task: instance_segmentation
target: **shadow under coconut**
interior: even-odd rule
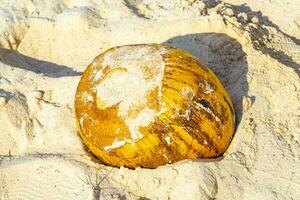
[[[75,71],[71,68],[63,65],[60,65],[53,63],[47,61],[39,60],[35,58],[24,55],[16,51],[2,48],[0,48],[0,61],[15,68],[22,68],[48,77],[57,78],[67,76],[79,76],[83,73]]]
[[[245,52],[243,51],[242,46],[236,39],[232,38],[225,34],[217,33],[200,33],[196,34],[191,34],[173,37],[161,44],[163,44],[171,46],[185,50],[197,57],[205,64],[212,69],[221,81],[228,92],[234,106],[235,111],[236,115],[236,127],[238,126],[241,120],[243,112],[243,107],[242,102],[244,97],[248,96],[248,85],[246,76],[248,71],[248,66]],[[255,97],[248,97],[253,102],[255,99]]]

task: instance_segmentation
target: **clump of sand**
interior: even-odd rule
[[[225,2],[192,0],[172,1],[123,0],[117,1],[77,1],[73,0],[29,1],[1,0],[0,6],[0,199],[196,199],[297,199],[300,195],[300,169],[299,68],[299,17],[296,13],[300,8],[296,1],[270,1],[266,2],[227,0]],[[113,46],[138,43],[161,43],[185,49],[198,57],[214,70],[225,86],[231,96],[237,115],[238,125],[232,142],[222,158],[211,160],[197,159],[160,167],[152,170],[146,169],[131,170],[124,168],[113,168],[104,166],[91,156],[82,143],[76,129],[73,104],[76,87],[81,73],[97,54]],[[276,15],[276,12],[288,14],[285,16]]]

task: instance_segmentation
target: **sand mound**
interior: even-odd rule
[[[285,21],[296,21],[288,33],[269,20],[278,19],[279,24],[284,24],[284,16],[279,18],[272,14],[270,18],[255,10],[261,7],[268,9],[268,3],[254,5],[254,10],[243,5],[238,6],[239,1],[226,1],[234,4],[211,1],[172,0],[160,1],[134,0],[106,1],[32,1],[26,0],[22,1],[2,0],[0,4],[0,174],[0,199],[99,199],[185,199],[297,199],[300,195],[300,188],[299,87],[299,34],[299,18],[293,14],[300,7],[292,2],[287,5],[280,3],[271,4],[273,9],[283,10],[287,8],[293,9]],[[76,128],[73,104],[75,92],[81,73],[96,55],[112,46],[138,43],[162,43],[185,49],[201,59],[214,70],[228,91],[237,113],[238,123],[236,133],[230,146],[224,157],[216,160],[202,160],[184,161],[152,170],[146,169],[131,170],[124,168],[119,169],[103,166],[86,150],[77,133]]]

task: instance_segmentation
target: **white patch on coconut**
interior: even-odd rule
[[[165,138],[164,136],[164,139],[167,143],[169,146],[171,144],[171,140],[170,136],[166,136]]]
[[[131,134],[131,137],[134,139],[138,139],[142,137],[142,136],[139,130],[140,127],[145,127],[155,120],[154,119],[157,115],[157,111],[156,111],[152,109],[146,108],[139,112],[139,113],[137,117],[133,118],[129,118],[125,120],[125,122],[128,126]]]
[[[181,94],[186,97],[190,99],[192,99],[195,95],[195,94],[191,87],[189,86],[186,87],[181,90]]]
[[[205,80],[204,79],[205,85],[205,89],[204,93],[207,94],[211,93],[215,91],[214,87]]]
[[[98,71],[94,72],[93,76],[94,74],[94,79],[96,80],[100,80],[101,79],[103,75],[102,71]]]
[[[102,149],[106,151],[107,151],[118,148],[124,145],[125,144],[125,140],[123,140],[119,141],[115,139],[112,145],[108,146],[106,146]]]
[[[82,100],[83,98],[84,102],[93,102],[94,100],[92,96],[87,92],[85,91],[82,95]]]
[[[120,147],[126,144],[126,143],[130,143],[131,145],[135,145],[131,139],[124,138],[123,140],[119,140],[115,139],[113,143],[110,145],[103,147],[104,152],[105,151],[109,151]]]
[[[123,118],[130,131],[132,140],[135,141],[143,137],[139,129],[148,125],[155,120],[155,117],[160,114],[162,110],[158,111],[147,107],[147,97],[151,91],[157,88],[158,90],[158,101],[161,102],[161,91],[165,65],[161,54],[166,52],[168,50],[154,50],[152,46],[142,46],[138,47],[134,46],[124,46],[107,53],[104,57],[102,64],[104,66],[109,66],[113,72],[104,77],[100,84],[95,86],[97,97],[104,101],[105,107],[109,107],[118,104],[118,115]],[[133,115],[129,114],[133,112],[138,112]],[[149,77],[149,70],[150,72],[151,77]],[[118,67],[121,70],[117,70]]]
[[[86,117],[88,116],[87,113],[83,112],[85,113],[82,113],[79,119],[79,120],[81,127],[83,127],[83,123]]]

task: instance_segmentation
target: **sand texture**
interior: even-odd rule
[[[248,0],[226,0],[222,2],[210,0],[104,0],[100,1],[86,0],[0,0],[0,199],[109,199],[129,200],[134,199],[183,200],[238,200],[243,199],[286,200],[300,200],[300,91],[299,71],[300,61],[300,0],[270,0],[266,1]],[[100,53],[113,46],[141,43],[159,43],[181,48],[197,56],[215,72],[226,88],[233,102],[237,117],[237,128],[229,148],[223,157],[211,160],[207,159],[187,160],[153,169],[139,169],[115,168],[105,166],[92,156],[82,142],[77,132],[74,109],[74,95],[81,75],[87,65]]]

